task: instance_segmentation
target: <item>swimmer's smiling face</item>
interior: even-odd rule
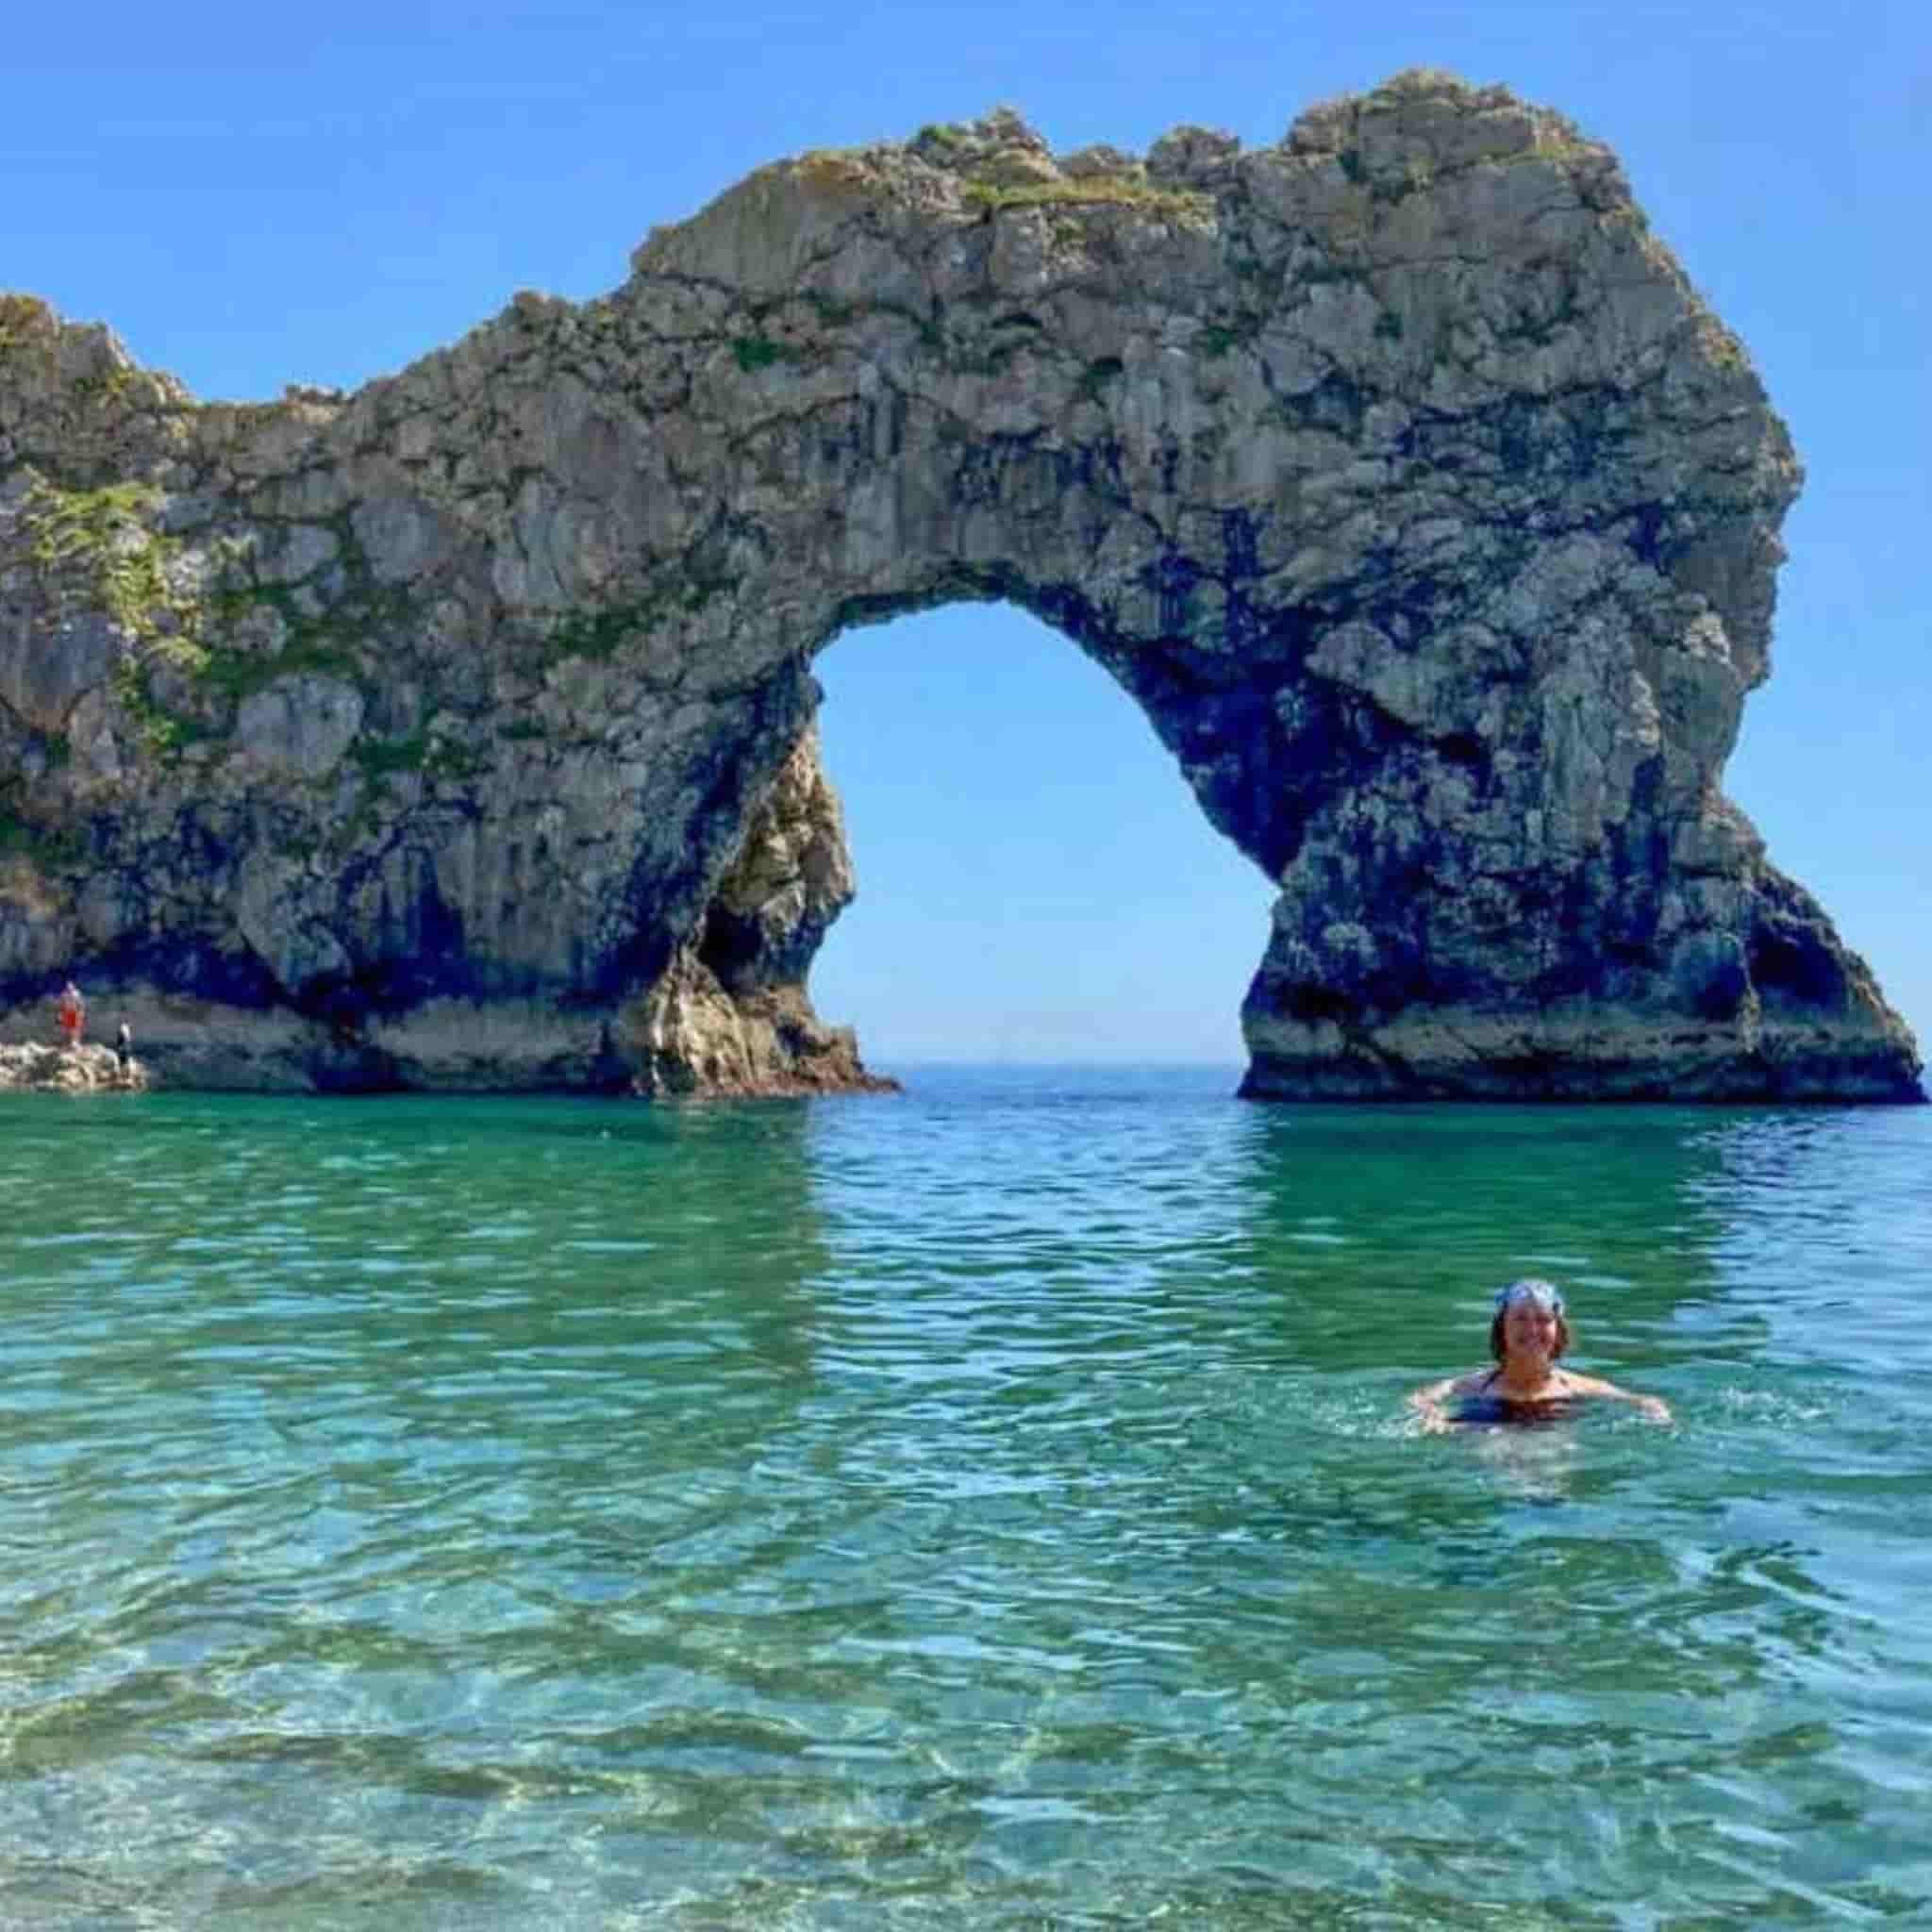
[[[1527,1361],[1551,1362],[1560,1351],[1559,1341],[1562,1324],[1557,1313],[1526,1295],[1512,1301],[1502,1314],[1502,1339],[1506,1357]]]
[[[1545,1370],[1567,1351],[1572,1339],[1560,1292],[1550,1283],[1525,1276],[1497,1292],[1489,1338],[1491,1356],[1499,1363],[1521,1363],[1533,1371]]]

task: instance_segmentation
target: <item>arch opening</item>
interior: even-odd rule
[[[1197,802],[1139,708],[1065,637],[1012,605],[965,603],[845,632],[818,657],[821,756],[843,806],[858,895],[827,935],[809,981],[816,1008],[857,1023],[868,1064],[890,1072],[940,1060],[1241,1065],[1238,1010],[1266,930],[1273,888],[1256,867],[1204,821]]]

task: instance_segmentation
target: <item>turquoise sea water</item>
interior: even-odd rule
[[[903,1098],[657,1108],[590,1103],[20,1097],[0,1108],[0,1241],[8,1319],[0,1403],[0,1924],[41,1928],[1003,1927],[1685,1928],[1932,1924],[1932,1112],[1262,1108],[1228,1099],[1232,1074],[928,1071]],[[1557,1428],[1419,1437],[1402,1401],[1416,1382],[1480,1360],[1491,1288],[1526,1271],[1571,1292],[1579,1364],[1670,1399],[1674,1428],[1608,1407]]]

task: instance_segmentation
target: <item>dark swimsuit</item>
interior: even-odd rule
[[[1461,1399],[1452,1419],[1458,1424],[1524,1426],[1544,1426],[1573,1417],[1576,1411],[1576,1397],[1568,1396],[1524,1401],[1489,1393],[1502,1372],[1500,1367],[1491,1372],[1475,1393]]]

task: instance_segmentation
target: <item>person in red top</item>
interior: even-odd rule
[[[67,1048],[74,1048],[79,1044],[85,1023],[86,1009],[84,998],[73,981],[68,980],[58,998],[57,1016]]]

